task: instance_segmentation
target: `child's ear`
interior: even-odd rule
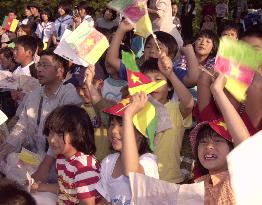
[[[64,140],[65,144],[70,144],[71,142],[71,136],[70,135],[72,134],[68,133],[64,133]]]
[[[104,84],[104,81],[101,79],[100,79],[96,81],[95,86],[97,90],[101,90]]]

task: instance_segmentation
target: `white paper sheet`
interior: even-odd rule
[[[179,185],[167,182],[150,177],[140,174],[134,173],[130,173],[129,176],[131,187],[133,204],[138,205],[197,205],[204,205],[204,182],[199,183],[184,185]]]
[[[231,181],[233,190],[234,190],[236,199],[237,205],[262,205],[262,179],[261,175],[262,171],[262,164],[260,158],[262,155],[262,131],[257,133],[257,134],[243,142],[230,153],[227,158]]]

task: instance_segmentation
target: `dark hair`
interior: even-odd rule
[[[116,11],[109,8],[105,8],[102,13],[104,18],[105,13],[107,10],[110,11],[111,15],[112,13],[112,18],[111,19],[112,21],[116,19],[117,17],[117,12]]]
[[[204,30],[200,31],[196,37],[196,39],[200,38],[201,37],[205,37],[211,39],[213,43],[213,46],[211,52],[208,57],[214,57],[216,56],[219,44],[219,38],[213,31],[209,30]]]
[[[32,26],[29,24],[24,24],[20,25],[17,29],[17,31],[20,27],[27,35],[31,35],[32,33]]]
[[[40,56],[45,56],[43,55],[51,56],[53,60],[57,65],[58,66],[64,68],[65,72],[67,70],[69,66],[69,62],[63,58],[58,55],[54,53],[52,49],[47,49],[49,50],[45,50],[40,53]]]
[[[51,11],[47,8],[43,8],[41,11],[40,15],[41,21],[43,21],[41,16],[44,14],[46,14],[48,17],[48,19],[51,23],[53,20]]]
[[[141,134],[140,133],[139,131],[136,132],[139,132],[140,138],[139,136],[140,141],[139,143],[138,152],[140,156],[146,153],[150,153],[152,152],[149,146],[149,144],[148,139]],[[122,117],[110,114],[109,117],[109,126],[111,122],[111,121],[115,120],[122,126],[123,121]],[[113,150],[112,146],[111,149],[112,150]]]
[[[78,10],[83,9],[85,10],[87,15],[94,16],[95,14],[95,13],[94,9],[90,6],[88,2],[84,1],[82,1],[77,4],[77,8]]]
[[[66,12],[64,13],[68,15],[69,13],[70,15],[71,10],[71,6],[69,2],[67,1],[61,1],[58,5],[57,9],[58,8],[62,7],[61,8]]]
[[[35,53],[37,48],[37,39],[34,37],[27,35],[23,35],[25,36],[21,36],[15,39],[14,40],[15,44],[17,45],[21,45],[26,51],[31,50],[32,52],[32,57]]]
[[[38,50],[37,49],[38,54],[37,52],[38,55],[43,51],[44,45],[43,41],[38,37],[36,37],[37,42],[37,46]]]
[[[216,136],[223,137],[218,134],[207,124],[206,123],[198,132],[196,138],[196,143],[195,150],[193,150],[194,153],[196,157],[196,162],[195,166],[199,169],[201,176],[209,173],[209,171],[205,168],[202,165],[199,160],[198,155],[198,149],[200,141],[204,138],[211,137],[211,138]],[[233,143],[226,140],[226,141],[228,145],[230,150],[232,150],[234,147]]]
[[[52,131],[59,134],[63,134],[67,132],[72,135],[71,139],[71,143],[74,148],[78,151],[82,152],[85,154],[94,154],[96,150],[94,135],[94,129],[91,120],[89,116],[84,109],[78,106],[74,105],[66,105],[57,108],[50,113],[47,118],[45,124],[43,132],[44,135],[48,136],[51,130]]]
[[[245,32],[244,33],[242,37],[241,35],[241,38],[250,37],[254,37],[262,39],[262,27],[253,27],[249,29]]]
[[[239,35],[239,28],[238,24],[237,24],[234,22],[229,20],[221,24],[221,27],[218,32],[218,34],[221,38],[222,33],[227,30],[234,30],[237,34],[238,37]]]
[[[151,72],[154,73],[161,73],[158,66],[158,59],[156,58],[150,58],[144,62],[140,68],[140,71],[144,74]],[[168,99],[171,99],[173,95],[174,91],[173,87],[170,81],[167,78],[167,83],[169,88],[171,89],[168,93]]]
[[[11,9],[7,12],[10,13],[14,13],[17,17],[17,10],[13,9]]]
[[[156,37],[156,39],[166,46],[168,49],[168,56],[172,58],[174,58],[176,55],[178,51],[178,45],[176,40],[173,36],[168,33],[161,31],[157,31],[153,33]],[[153,38],[153,35],[148,36],[145,42],[145,46],[148,43],[151,38]]]
[[[36,203],[33,197],[19,185],[16,183],[7,179],[3,179],[2,177],[0,184],[0,204],[9,205],[36,205]]]
[[[13,61],[15,64],[13,50],[7,47],[3,48],[0,49],[0,54],[3,54],[5,57],[6,58]]]

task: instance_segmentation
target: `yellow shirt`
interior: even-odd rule
[[[184,120],[179,108],[179,103],[175,103],[170,101],[164,105],[167,109],[167,110],[170,115],[170,119],[173,125],[171,129],[166,130],[157,134],[155,142],[156,143],[156,147],[154,152],[157,156],[158,164],[160,179],[163,180],[174,183],[179,183],[183,181],[183,179],[180,168],[180,162],[181,164],[180,156],[180,152],[182,144],[185,128],[190,127],[192,123],[192,114],[188,115]]]

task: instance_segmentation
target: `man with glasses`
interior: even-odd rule
[[[43,155],[47,149],[46,137],[42,134],[45,119],[49,113],[57,107],[67,104],[81,104],[82,101],[75,88],[72,84],[63,85],[63,81],[65,73],[65,69],[68,67],[68,63],[64,59],[50,51],[46,51],[41,55],[39,63],[36,65],[37,71],[37,77],[41,86],[28,95],[22,112],[17,123],[7,138],[6,142],[0,146],[0,160],[5,159],[9,153],[16,151],[20,151],[22,146],[37,154]]]

